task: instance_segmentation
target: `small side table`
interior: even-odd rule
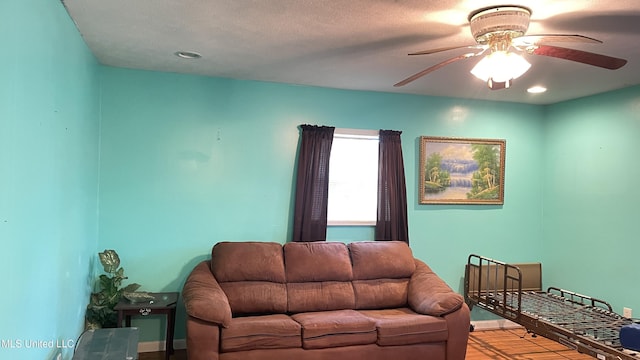
[[[167,315],[165,355],[166,360],[174,353],[173,343],[176,306],[179,294],[178,292],[163,292],[159,293],[149,293],[156,298],[153,301],[133,303],[123,297],[120,301],[114,308],[118,313],[118,327],[122,327],[123,318],[124,318],[126,327],[131,327],[131,316]]]

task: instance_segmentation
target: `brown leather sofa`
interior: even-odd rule
[[[183,293],[187,314],[187,351],[189,360],[315,359],[348,360],[402,359],[463,360],[465,356],[470,324],[469,310],[461,295],[457,294],[423,262],[415,258],[406,242],[355,242],[347,245],[339,242],[301,242],[284,244],[265,242],[220,242],[213,247],[211,259],[197,265],[186,280]]]

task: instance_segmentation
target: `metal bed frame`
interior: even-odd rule
[[[551,286],[546,292],[542,291],[523,290],[523,274],[518,266],[473,254],[468,257],[464,285],[465,299],[470,308],[476,306],[521,325],[529,332],[540,335],[601,360],[640,360],[640,353],[621,348],[619,336],[620,327],[635,322],[614,312],[610,304],[602,300]]]

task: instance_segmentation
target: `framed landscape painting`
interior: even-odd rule
[[[473,139],[421,136],[420,141],[420,155],[419,204],[504,204],[504,177],[506,141],[501,139]]]

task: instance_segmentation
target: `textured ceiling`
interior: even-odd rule
[[[533,55],[525,56],[533,67],[508,89],[493,91],[468,72],[480,58],[472,58],[454,63],[400,88],[392,87],[400,80],[447,59],[465,53],[463,49],[422,56],[406,56],[411,52],[441,47],[474,44],[467,22],[468,14],[477,9],[503,3],[483,0],[453,1],[401,0],[77,0],[62,0],[91,50],[102,64],[119,67],[347,89],[406,93],[539,104],[548,104],[640,84],[640,3],[636,0],[513,1],[508,3],[529,7],[533,12],[528,34],[579,34],[602,40],[603,44],[561,44],[557,45],[628,59],[628,63],[619,70],[608,70],[565,60]],[[180,50],[199,52],[203,58],[187,61],[173,54]],[[525,89],[534,85],[543,85],[549,89],[545,94],[529,95]]]

